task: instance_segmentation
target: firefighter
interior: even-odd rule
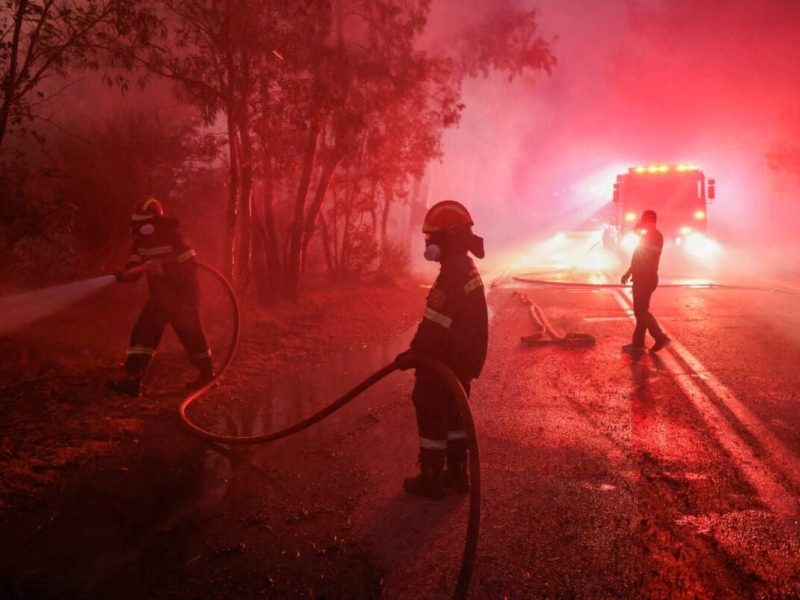
[[[623,346],[621,350],[635,356],[643,353],[645,346],[645,335],[648,330],[656,343],[649,349],[653,354],[664,348],[671,340],[661,329],[657,321],[649,309],[651,297],[658,284],[658,268],[663,246],[663,237],[660,231],[656,228],[657,216],[653,210],[647,210],[642,213],[640,221],[635,227],[642,232],[640,240],[633,254],[630,267],[622,277],[620,282],[624,285],[632,278],[634,312],[636,323],[631,343]]]
[[[149,288],[149,297],[133,329],[125,363],[125,375],[119,379],[108,382],[108,388],[117,393],[137,397],[141,395],[142,377],[158,346],[166,325],[171,324],[186,351],[190,361],[198,371],[197,378],[186,386],[189,391],[202,387],[213,379],[213,366],[211,353],[202,324],[199,309],[199,289],[196,272],[196,252],[184,242],[178,228],[178,221],[165,216],[161,203],[155,198],[148,198],[135,204],[131,220],[131,232],[134,238],[131,255],[124,271],[117,274],[117,280],[123,282],[135,282],[146,272]]]
[[[466,208],[458,202],[447,200],[436,204],[426,213],[422,230],[425,235],[425,259],[440,262],[440,272],[429,293],[425,311],[409,349],[398,356],[398,360],[406,360],[421,355],[440,360],[452,369],[468,394],[471,381],[479,376],[486,357],[488,337],[488,319],[483,283],[468,252],[479,258],[484,258],[483,240],[472,233],[473,222]],[[443,499],[446,487],[461,494],[470,491],[467,472],[468,442],[457,397],[435,373],[423,367],[417,367],[412,397],[418,425],[420,446],[419,455],[420,474],[405,480],[403,487],[407,493],[435,499]]]

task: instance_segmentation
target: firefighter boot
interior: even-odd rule
[[[621,346],[621,350],[624,352],[634,357],[643,355],[645,349],[644,345],[632,343]]]
[[[443,450],[421,449],[419,456],[420,472],[417,476],[405,479],[403,485],[404,490],[411,495],[421,496],[436,500],[442,500],[445,496],[445,492],[442,479],[442,470],[444,463],[444,456],[445,452]]]
[[[187,383],[185,387],[187,392],[193,392],[205,386],[212,381],[214,377],[213,372],[213,363],[211,357],[205,357],[202,359],[192,361],[193,363],[198,370],[198,374],[195,380]]]
[[[468,451],[466,438],[447,441],[447,464],[443,476],[444,485],[449,489],[460,494],[465,494],[469,492],[470,488],[467,467]]]
[[[142,396],[142,389],[141,378],[137,375],[127,375],[123,377],[115,380],[106,381],[106,386],[109,390],[115,393],[137,398]]]
[[[657,340],[654,345],[650,349],[650,353],[656,353],[665,347],[671,342],[671,338],[665,335],[661,339]]]

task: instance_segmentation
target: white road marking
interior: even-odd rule
[[[623,321],[629,321],[631,317],[625,316],[623,317],[583,317],[581,320],[589,322],[602,322]],[[633,314],[631,310],[631,314]]]
[[[671,335],[673,351],[684,360],[695,373],[686,373],[673,355],[668,352],[663,352],[659,355],[665,366],[682,392],[695,404],[701,417],[724,449],[728,452],[736,466],[757,492],[759,497],[774,513],[782,515],[796,515],[799,508],[797,499],[780,483],[772,470],[760,460],[746,442],[739,435],[710,398],[695,382],[695,378],[700,378],[708,385],[707,369],[694,357]],[[749,413],[724,385],[714,379],[715,384],[708,387],[717,395],[721,393],[726,397],[720,397],[738,418],[737,412],[728,404],[732,402],[745,412]],[[618,289],[613,295],[621,307],[627,312],[630,308],[632,300],[625,293]],[[771,458],[776,448],[769,449],[762,438],[765,428],[762,424],[750,431],[768,452]],[[796,466],[791,454],[786,454],[777,464],[788,463],[792,472]],[[771,447],[776,443],[783,446],[771,433],[767,432],[766,438],[772,437]],[[692,362],[687,361],[683,355],[690,357]],[[749,424],[742,421],[742,425],[749,428]],[[749,417],[758,421],[750,412]],[[630,318],[636,321],[631,313]]]
[[[678,340],[673,340],[671,346],[674,351],[697,375],[728,408],[745,427],[756,437],[773,464],[779,468],[783,474],[796,485],[800,485],[800,463],[793,454],[758,417],[754,414],[723,384],[693,355]]]
[[[768,427],[732,393],[730,389],[718,380],[708,368],[698,359],[678,340],[673,337],[670,347],[706,385],[715,395],[757,439],[773,464],[794,484],[800,486],[800,461],[788,447],[780,441]],[[626,296],[632,301],[629,290],[625,292]]]

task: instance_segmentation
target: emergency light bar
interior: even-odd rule
[[[672,171],[679,172],[696,171],[700,169],[696,165],[684,164],[679,165],[654,165],[631,167],[629,169],[629,173],[635,173],[642,174],[647,173],[651,174],[664,173]]]

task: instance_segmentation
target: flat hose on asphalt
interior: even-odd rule
[[[788,289],[741,285],[732,285],[709,283],[668,283],[666,284],[659,284],[658,288],[679,288],[702,289],[741,290],[772,292],[799,295],[796,291]],[[631,286],[626,284],[599,283],[561,282],[541,279],[529,278],[522,276],[514,276],[512,280],[547,287],[562,288],[625,289],[630,289]]]
[[[181,423],[193,434],[210,441],[230,445],[243,445],[273,442],[304,430],[340,409],[383,378],[395,371],[422,366],[436,372],[451,390],[458,400],[462,413],[469,446],[470,490],[469,515],[463,556],[453,598],[459,600],[466,598],[477,552],[477,546],[479,534],[481,493],[479,452],[476,430],[467,395],[461,383],[449,367],[437,360],[421,356],[403,361],[396,361],[380,369],[319,411],[284,429],[274,432],[249,436],[222,435],[205,429],[191,420],[187,413],[188,407],[213,388],[232,362],[238,342],[240,327],[240,314],[237,296],[232,286],[222,273],[207,264],[198,262],[198,267],[209,273],[222,284],[230,300],[233,311],[233,327],[231,344],[212,381],[189,394],[181,403],[178,410]]]
[[[596,340],[594,336],[586,333],[579,333],[569,332],[560,335],[551,324],[540,307],[533,302],[528,296],[515,291],[516,296],[528,307],[530,316],[538,330],[531,335],[521,337],[522,345],[530,347],[540,347],[554,345],[570,348],[581,348],[593,346]]]

